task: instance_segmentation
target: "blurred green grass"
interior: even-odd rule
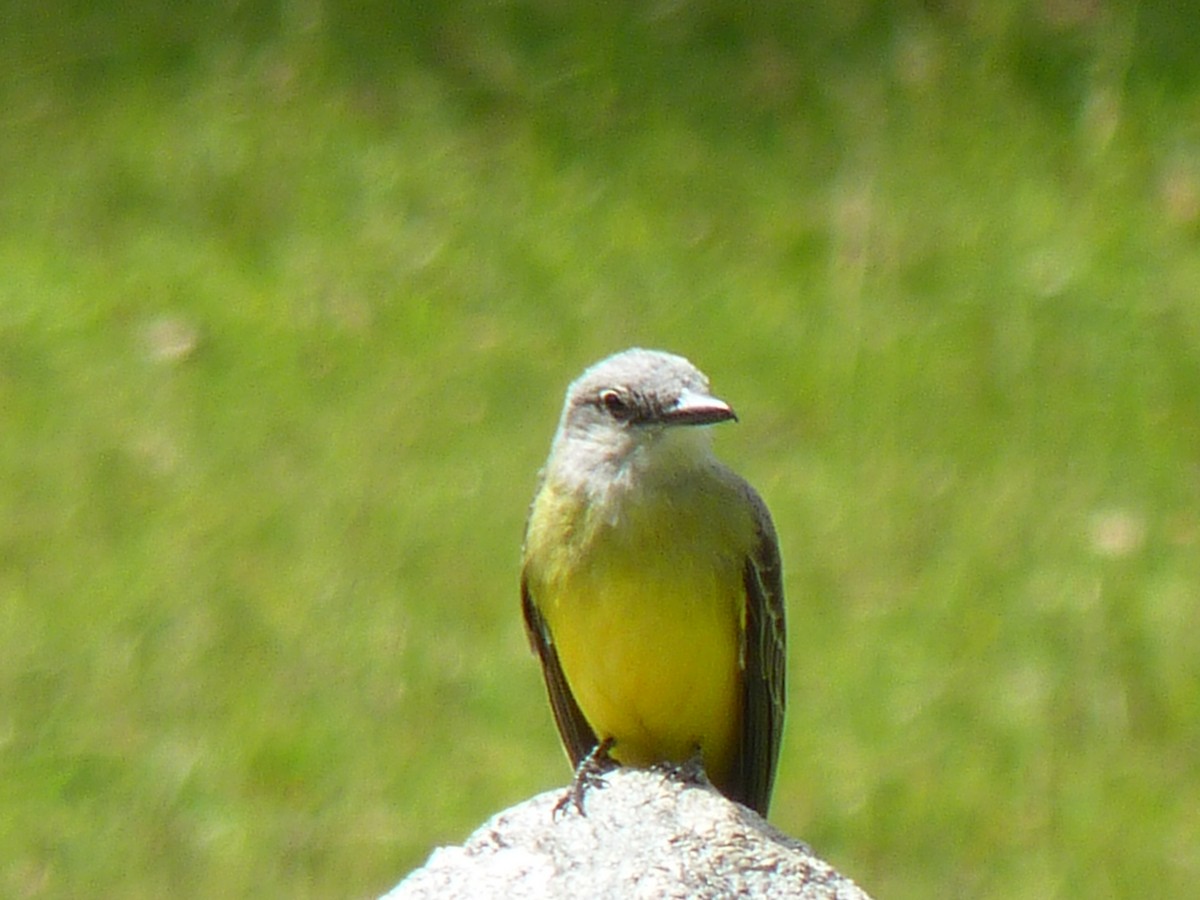
[[[762,490],[781,530],[790,607],[792,704],[772,817],[881,897],[1187,896],[1200,870],[1198,458],[1200,443],[1200,94],[1186,13],[1140,5],[1043,3],[728,5],[345,7],[298,0],[276,6],[5,4],[0,39],[0,798],[0,893],[15,896],[370,896],[496,810],[569,777],[516,612],[517,556],[525,509],[568,379],[603,354],[635,343],[689,354],[740,412],[743,424],[718,432],[719,452]]]

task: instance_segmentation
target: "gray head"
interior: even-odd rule
[[[549,464],[561,475],[582,480],[587,473],[614,475],[632,461],[650,465],[659,457],[679,460],[709,455],[708,444],[695,427],[737,418],[729,405],[711,394],[707,377],[685,358],[664,352],[635,348],[612,355],[588,368],[569,388]],[[668,448],[681,452],[666,454]]]

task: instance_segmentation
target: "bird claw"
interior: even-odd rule
[[[553,810],[555,820],[572,806],[582,816],[586,816],[584,801],[587,791],[591,789],[603,789],[606,785],[603,776],[617,767],[616,761],[612,759],[608,751],[615,745],[615,738],[607,737],[588,753],[579,763],[570,787],[557,802]]]
[[[706,785],[710,784],[704,765],[702,752],[698,747],[693,755],[681,763],[677,763],[666,761],[658,763],[651,767],[652,771],[660,773],[667,779],[686,785]]]

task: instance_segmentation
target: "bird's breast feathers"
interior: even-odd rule
[[[534,505],[526,547],[526,578],[575,697],[596,733],[618,737],[616,757],[634,765],[661,759],[687,759],[701,740],[709,767],[720,768],[732,752],[733,730],[737,728],[741,645],[746,603],[742,572],[754,535],[753,516],[740,492],[717,471],[687,484],[655,489],[647,485],[605,507],[545,486]]]

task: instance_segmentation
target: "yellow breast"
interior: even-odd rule
[[[565,675],[580,709],[599,738],[614,737],[613,757],[624,763],[641,766],[663,761],[686,762],[699,748],[711,778],[719,784],[731,766],[741,725],[739,648],[745,607],[741,568],[753,528],[738,502],[716,484],[704,490],[670,493],[670,502],[648,493],[619,516],[596,516],[568,498],[542,491],[530,523],[548,530],[527,535],[527,570],[532,594],[549,629]]]

